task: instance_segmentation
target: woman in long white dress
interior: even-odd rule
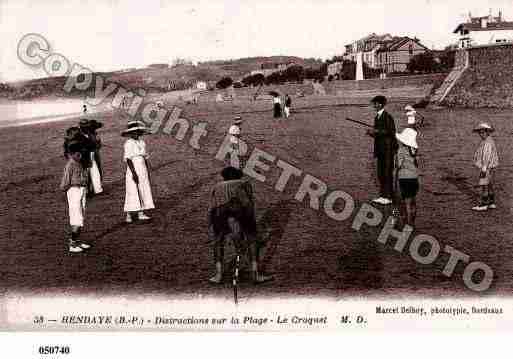
[[[129,137],[124,145],[124,158],[127,164],[126,179],[126,192],[124,210],[127,213],[126,218],[126,223],[132,223],[132,216],[136,214],[139,220],[149,220],[150,218],[143,211],[155,208],[152,195],[148,171],[146,145],[140,137],[149,131],[142,122],[133,121],[128,124],[128,129],[122,132],[122,136]]]

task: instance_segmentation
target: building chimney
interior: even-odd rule
[[[503,11],[499,10],[498,18],[498,22],[502,22],[502,12]]]

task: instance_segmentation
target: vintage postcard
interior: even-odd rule
[[[1,0],[0,31],[3,44],[0,59],[0,327],[1,331],[65,332],[78,331],[239,332],[445,330],[481,329],[496,331],[512,330],[513,249],[511,199],[513,179],[511,109],[513,105],[513,3],[504,1],[373,0],[215,1],[53,1]],[[65,355],[71,349],[64,346],[40,346],[39,355]]]

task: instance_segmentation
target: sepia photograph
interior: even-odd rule
[[[471,327],[491,331],[512,330],[513,250],[512,198],[513,184],[513,3],[507,1],[373,0],[301,0],[295,1],[177,0],[117,1],[0,0],[0,254],[0,330],[8,332],[131,331],[175,332],[459,330]],[[65,356],[71,349],[64,344],[34,348],[40,356]]]

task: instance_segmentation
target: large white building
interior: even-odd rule
[[[363,60],[369,67],[373,68],[377,68],[377,51],[382,43],[387,41],[391,41],[394,37],[389,34],[379,35],[373,33],[365,37],[355,41],[351,44],[345,45],[345,50],[344,59],[349,60],[356,62],[358,54],[362,53]]]
[[[373,33],[365,37],[345,46],[344,59],[356,62],[359,55],[365,64],[372,69],[380,69],[383,73],[398,72],[403,72],[407,70],[407,65],[413,56],[430,50],[419,42],[417,38],[411,38],[404,36],[393,36],[389,34],[379,35]]]
[[[500,10],[497,17],[493,17],[491,14],[484,17],[472,17],[470,13],[467,22],[459,24],[453,32],[458,36],[458,47],[463,48],[482,45],[486,45],[513,41],[513,22],[504,21]]]

